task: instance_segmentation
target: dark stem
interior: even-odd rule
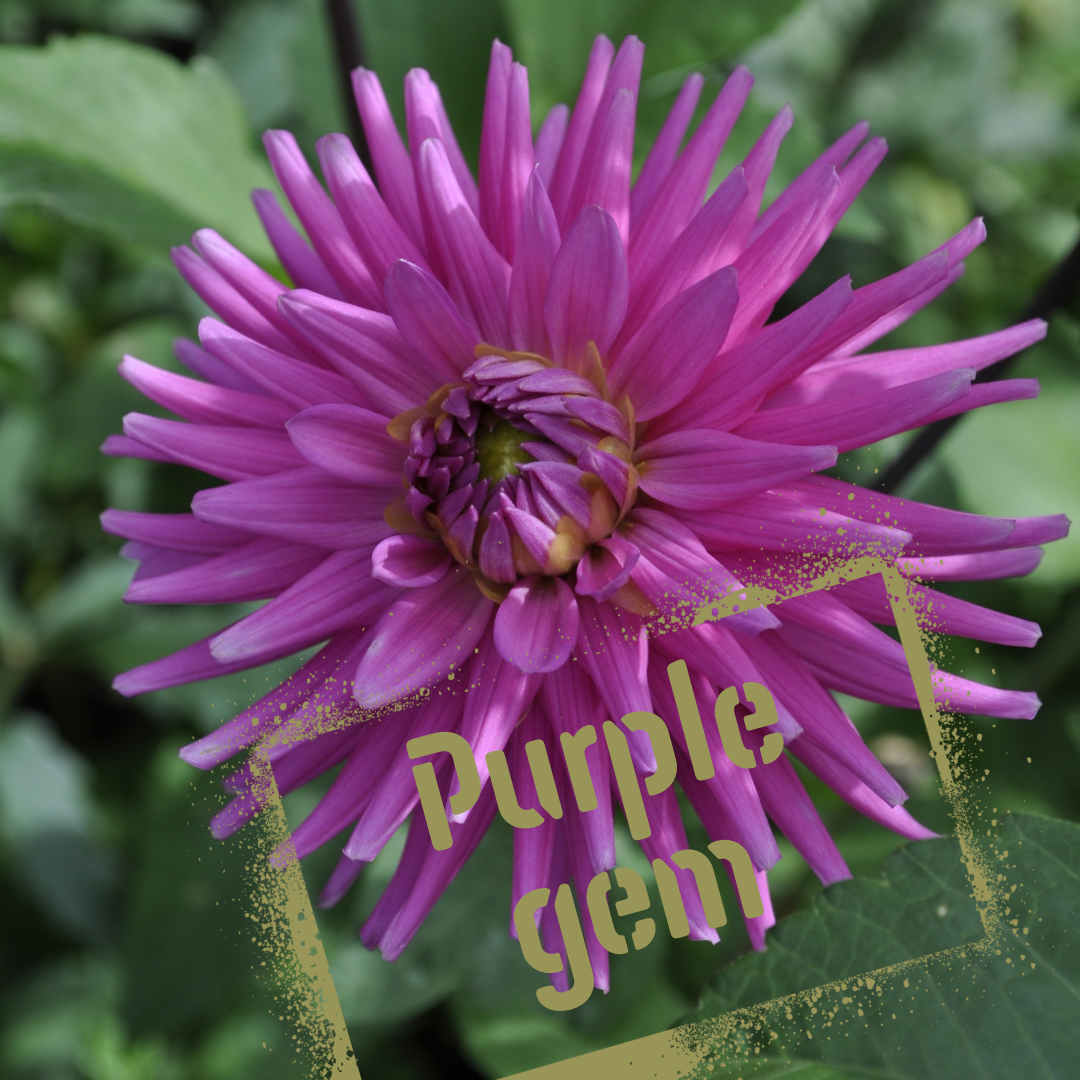
[[[326,12],[334,48],[343,107],[348,118],[351,138],[357,153],[375,183],[375,178],[370,154],[353,91],[351,76],[352,70],[365,64],[363,45],[354,7],[355,0],[325,0]]]
[[[1058,266],[1043,287],[1019,318],[1021,322],[1036,318],[1046,319],[1067,301],[1080,283],[1080,239],[1073,249]],[[964,414],[959,414],[936,421],[925,427],[888,468],[881,483],[882,490],[892,493],[925,457],[929,455]],[[1022,352],[989,366],[979,373],[976,382],[984,383],[1003,378]]]

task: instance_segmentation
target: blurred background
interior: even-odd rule
[[[234,609],[142,609],[120,601],[132,571],[97,521],[104,507],[180,513],[207,479],[177,466],[100,457],[97,447],[130,410],[154,411],[115,372],[124,352],[172,369],[171,343],[206,313],[169,264],[168,247],[211,225],[279,274],[246,196],[251,187],[273,185],[257,138],[266,127],[291,128],[309,154],[318,135],[348,130],[327,8],[318,0],[0,0],[0,879],[0,1075],[17,1080],[209,1080],[306,1075],[246,907],[251,841],[213,842],[206,821],[222,802],[217,781],[180,763],[176,749],[226,719],[287,674],[285,665],[126,701],[109,688],[115,673],[180,647],[236,617]],[[380,76],[401,121],[401,78],[411,66],[427,67],[439,84],[464,150],[475,162],[490,39],[506,40],[529,68],[535,121],[556,101],[572,102],[593,34],[638,34],[648,46],[637,128],[640,161],[686,73],[703,71],[714,89],[737,62],[747,63],[758,81],[715,178],[739,161],[770,116],[790,101],[797,120],[781,151],[769,197],[854,121],[866,117],[891,146],[887,159],[784,305],[793,306],[848,272],[857,286],[897,270],[982,214],[990,232],[959,284],[878,347],[951,341],[1013,323],[1078,240],[1080,221],[1080,3],[1063,0],[354,0],[365,60]],[[613,963],[615,989],[571,1014],[541,1014],[532,993],[539,982],[509,938],[509,831],[496,827],[400,961],[392,966],[361,949],[354,932],[391,872],[396,852],[384,852],[338,909],[318,916],[363,1077],[494,1077],[664,1029],[691,1010],[708,978],[747,948],[745,934],[729,924],[720,947],[658,938],[648,951]],[[946,665],[987,682],[1038,692],[1045,704],[1035,722],[972,720],[991,807],[1080,819],[1080,541],[1058,542],[1029,579],[957,587],[958,595],[1041,622],[1045,637],[1033,651],[948,641]],[[1013,373],[1042,380],[1043,396],[966,417],[902,484],[901,493],[950,507],[1005,516],[1080,512],[1080,299],[1075,288],[1051,318],[1047,340],[1020,359]],[[932,828],[950,829],[918,715],[847,701],[867,740],[913,795],[909,807]],[[815,785],[813,795],[855,874],[876,877],[897,841]],[[820,888],[788,846],[771,882],[779,915],[803,909]],[[845,458],[839,474],[872,485],[904,448],[905,435]],[[316,892],[335,860],[330,851],[305,862],[307,885]],[[319,793],[291,795],[287,811],[303,814]],[[640,862],[623,835],[620,864]],[[706,843],[692,822],[691,846]]]

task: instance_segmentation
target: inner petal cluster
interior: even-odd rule
[[[402,414],[391,424],[391,432],[408,440],[405,507],[417,524],[439,536],[454,559],[494,585],[505,586],[535,575],[564,576],[573,570],[591,545],[606,539],[633,504],[638,484],[632,461],[632,419],[606,399],[601,375],[596,381],[553,365],[542,356],[479,346],[477,361],[464,372],[462,383],[443,387],[422,408]]]

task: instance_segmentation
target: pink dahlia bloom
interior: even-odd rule
[[[1065,519],[990,519],[914,503],[821,477],[838,454],[957,412],[1038,392],[1031,379],[971,386],[975,371],[1043,337],[1042,321],[947,345],[866,354],[862,351],[955,282],[984,232],[979,220],[905,271],[855,290],[846,277],[784,319],[767,323],[776,302],[807,266],[886,152],[862,123],[843,136],[762,212],[762,193],[792,112],[778,114],[742,163],[705,199],[716,160],[752,86],[749,73],[736,69],[683,146],[704,80],[690,75],[635,181],[630,177],[642,43],[597,38],[574,111],[557,105],[533,138],[526,71],[499,42],[492,47],[477,184],[458,146],[434,83],[419,69],[405,78],[408,145],[402,143],[375,74],[359,69],[353,79],[379,186],[341,134],[317,144],[327,194],[287,132],[267,132],[266,151],[307,238],[297,233],[269,191],[253,198],[293,288],[285,287],[208,229],[173,254],[183,277],[216,314],[176,350],[192,379],[125,357],[120,373],[180,421],[131,414],[104,452],[186,464],[227,482],[197,494],[188,515],[105,512],[104,524],[141,563],[126,599],[140,603],[270,602],[214,636],[116,678],[126,696],[250,668],[322,643],[321,650],[275,691],[181,753],[194,766],[213,768],[282,722],[308,729],[329,713],[369,718],[275,750],[274,772],[283,793],[344,762],[329,792],[293,835],[300,856],[351,830],[322,902],[334,903],[412,813],[402,861],[360,936],[395,959],[486,830],[496,810],[484,755],[503,748],[522,804],[538,807],[524,744],[543,739],[563,790],[563,818],[516,831],[512,903],[532,889],[588,880],[615,863],[611,764],[601,738],[587,757],[599,806],[580,813],[562,770],[559,736],[643,709],[667,721],[676,749],[679,782],[712,840],[734,839],[749,851],[765,898],[765,914],[747,921],[756,948],[772,920],[764,874],[779,858],[770,818],[827,885],[850,874],[788,759],[796,758],[862,813],[907,838],[929,834],[900,807],[906,794],[867,749],[829,690],[892,705],[918,707],[901,646],[874,624],[892,621],[879,578],[690,628],[685,615],[712,597],[799,565],[803,555],[880,553],[912,577],[930,565],[935,579],[984,579],[1028,573]],[[704,716],[722,688],[753,680],[771,688],[786,752],[769,765],[736,769],[709,734],[716,775],[695,777],[666,669],[683,659]],[[485,790],[474,808],[452,824],[453,847],[435,851],[419,807],[406,740],[436,731],[459,732],[473,749]],[[942,630],[998,643],[1032,645],[1037,626],[925,589]],[[937,692],[977,715],[1032,718],[1037,697],[944,676]],[[646,798],[653,833],[641,844],[650,859],[688,846],[673,789]],[[259,809],[244,768],[227,782],[237,797],[213,822],[226,837]],[[693,938],[715,941],[688,871],[678,871]],[[597,986],[607,989],[607,956],[582,911]],[[628,737],[633,763],[643,778],[658,767],[640,732]],[[540,929],[551,949],[558,934],[548,907]],[[370,714],[409,698],[380,721]]]

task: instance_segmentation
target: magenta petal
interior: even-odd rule
[[[615,51],[614,47],[607,37],[600,33],[594,41],[582,83],[551,178],[550,190],[554,207],[560,222],[567,224],[568,207],[575,184],[580,164],[587,145]]]
[[[125,356],[119,368],[121,376],[147,397],[186,420],[207,424],[279,428],[293,416],[294,410],[287,405],[264,396],[190,379],[161,369],[130,356]]]
[[[134,580],[124,597],[128,603],[236,603],[271,598],[287,588],[326,558],[326,550],[269,538],[262,538],[187,568]]]
[[[731,262],[716,257],[717,250],[724,242],[740,209],[747,199],[747,187],[742,168],[736,168],[717,189],[662,258],[655,262],[647,273],[632,265],[631,298],[625,322],[613,350],[617,354],[653,314],[681,291]]]
[[[210,318],[204,318],[199,325],[199,334],[203,345],[210,355],[274,397],[298,410],[312,405],[333,402],[363,403],[363,398],[353,383],[339,374],[322,369],[271,349]]]
[[[388,307],[401,335],[418,356],[430,358],[433,366],[437,364],[440,371],[448,372],[447,379],[455,379],[474,362],[474,349],[479,340],[475,330],[465,322],[450,296],[432,274],[402,259],[392,267],[386,281],[386,296]]]
[[[1040,564],[1043,553],[1039,547],[1026,547],[1005,551],[954,555],[950,556],[905,558],[897,561],[899,567],[906,576],[939,581],[990,580],[1023,576],[1032,572]]]
[[[934,838],[937,834],[920,824],[901,806],[891,805],[876,794],[841,763],[817,746],[801,739],[791,743],[791,753],[819,778],[826,783],[847,802],[865,816],[902,836],[907,839],[918,840]]]
[[[590,724],[598,734],[598,740],[585,752],[585,759],[596,800],[596,807],[586,812],[577,811],[576,802],[573,810],[576,821],[576,828],[588,852],[588,858],[594,873],[612,868],[616,861],[611,798],[611,768],[605,740],[601,733],[608,714],[591,680],[579,664],[571,662],[541,681],[539,695],[545,716],[554,735],[575,734]],[[562,758],[561,749],[554,757]]]
[[[383,281],[391,265],[399,258],[406,258],[419,265],[425,265],[424,256],[391,214],[347,137],[340,134],[330,134],[315,143],[320,162],[336,206],[353,241],[376,281]]]
[[[390,316],[300,290],[281,296],[278,306],[285,317],[321,356],[339,372],[335,377],[347,384],[350,393],[338,400],[356,401],[388,416],[396,415],[413,405],[426,388],[440,385],[440,373],[435,365],[413,355]]]
[[[808,245],[812,243],[818,227],[841,187],[841,182],[835,172],[827,172],[809,193],[804,201],[796,205],[746,248],[733,264],[739,273],[740,304],[730,331],[730,342],[738,343],[765,323],[776,302],[802,271],[802,256]]]
[[[307,460],[333,475],[356,484],[392,488],[400,482],[405,459],[405,446],[386,433],[387,417],[350,405],[321,405],[305,410],[294,417],[286,427],[294,445]]]
[[[513,63],[512,50],[496,39],[492,45],[485,96],[479,160],[479,220],[486,233],[505,255],[506,251],[501,244],[501,227],[500,220],[504,154],[505,156],[508,87],[511,67]]]
[[[226,663],[258,655],[272,648],[287,648],[293,652],[325,639],[338,630],[369,625],[392,601],[397,592],[371,577],[369,559],[364,551],[339,551],[329,555],[319,565],[263,607],[212,639],[211,650],[216,659]]]
[[[405,588],[416,588],[433,584],[443,576],[450,567],[451,557],[442,544],[418,537],[405,535],[395,535],[381,542],[372,553],[372,576],[389,584]]]
[[[569,121],[569,108],[564,104],[556,104],[549,112],[542,123],[535,141],[535,155],[539,177],[545,187],[549,187],[556,164],[560,156]]]
[[[583,159],[570,203],[570,218],[580,208],[591,205],[598,205],[610,215],[616,226],[625,248],[629,242],[630,194],[636,102],[636,86],[632,89],[622,88],[616,92],[606,115],[596,117],[602,123],[598,131],[594,128],[594,135]]]
[[[126,697],[230,674],[277,660],[296,651],[289,643],[275,644],[262,654],[247,657],[226,663],[218,661],[211,653],[210,646],[211,637],[207,637],[174,653],[117,675],[113,681],[113,688]]]
[[[616,534],[588,549],[577,566],[575,590],[579,595],[591,596],[599,602],[606,600],[627,582],[640,556],[639,548]]]
[[[814,873],[825,886],[852,876],[845,862],[789,760],[783,754],[770,764],[759,763],[752,773],[752,778],[766,812],[806,861]],[[759,731],[747,732],[747,742],[756,751],[760,751],[763,734]]]
[[[205,555],[217,555],[247,543],[255,538],[253,533],[204,522],[190,514],[158,514],[110,509],[101,514],[102,529],[107,533],[162,548]]]
[[[423,243],[423,233],[411,160],[402,140],[376,74],[361,67],[352,72],[353,89],[382,193],[387,205],[398,221],[416,243]]]
[[[1038,318],[998,332],[948,344],[893,350],[823,361],[795,380],[770,393],[766,403],[767,408],[813,403],[828,397],[842,396],[870,388],[883,389],[954,370],[969,368],[978,371],[1035,343],[1045,336],[1047,324]]]
[[[648,206],[660,185],[668,174],[677,156],[686,131],[692,118],[705,81],[702,75],[693,72],[685,81],[676,100],[669,113],[640,170],[631,195],[631,223],[635,223]]]
[[[419,800],[418,790],[412,771],[413,763],[407,752],[408,740],[439,731],[455,731],[460,721],[462,702],[460,696],[444,694],[401,713],[384,717],[380,722],[396,725],[399,737],[396,741],[396,751],[381,776],[343,850],[349,858],[370,861],[379,853]],[[434,762],[437,778],[444,793],[447,779],[451,772],[451,762],[447,756],[441,754]]]
[[[675,518],[656,509],[637,508],[627,515],[621,528],[623,535],[634,542],[643,560],[633,570],[634,581],[657,608],[684,620],[711,600],[730,595],[743,587],[736,576],[708,553],[695,534]],[[752,634],[780,625],[768,609],[758,608],[728,616],[729,625]]]
[[[626,393],[635,404],[636,418],[639,422],[652,419],[678,406],[700,380],[708,363],[721,349],[739,301],[735,270],[727,266],[680,293],[651,318],[635,336],[609,367],[613,397],[618,400]]]
[[[376,708],[402,698],[442,679],[455,668],[461,668],[479,641],[492,615],[493,603],[482,595],[467,572],[455,567],[435,584],[407,592],[391,604],[374,628],[371,645],[360,664],[356,676],[356,696],[362,707]]]
[[[693,395],[676,415],[664,418],[657,433],[674,425],[730,429],[751,415],[774,386],[796,376],[813,360],[815,343],[841,316],[853,298],[849,278],[842,278],[829,288],[785,318],[768,326],[742,344],[722,352],[703,374],[698,385],[700,392]],[[705,392],[718,386],[725,388],[723,395]]]
[[[196,494],[192,504],[196,517],[210,523],[328,548],[371,548],[390,533],[379,504],[363,497],[359,488],[313,467],[307,467],[222,487],[207,489]],[[388,494],[387,503],[394,497]]]
[[[432,225],[428,237],[433,258],[444,275],[449,293],[458,307],[486,342],[501,347],[509,345],[509,334],[506,323],[506,310],[510,272],[509,266],[484,233],[469,206],[452,172],[445,147],[437,139],[429,139],[421,146],[418,159],[418,176],[422,201]]]
[[[313,697],[324,698],[324,688],[340,680],[340,673],[345,674],[347,683],[350,658],[355,654],[361,636],[358,632],[347,632],[335,636],[323,649],[280,685],[253,705],[202,738],[181,748],[178,755],[190,764],[203,769],[214,768],[243,748],[263,737],[277,725],[286,721],[299,706]]]
[[[494,641],[503,658],[525,672],[545,673],[557,670],[567,661],[577,642],[579,617],[576,600],[570,587],[559,578],[545,577],[525,578],[514,586],[497,611],[494,626]]]
[[[515,349],[547,355],[551,348],[544,320],[544,306],[551,268],[560,246],[559,228],[550,201],[538,174],[534,172],[526,188],[510,281],[508,316],[511,338]]]
[[[445,851],[433,851],[428,840],[423,865],[406,897],[401,903],[380,940],[380,948],[385,959],[393,960],[398,957],[415,934],[428,913],[481,841],[496,813],[496,802],[489,785],[484,790],[477,805],[463,824],[450,824],[453,846]],[[426,828],[422,827],[426,842]]]
[[[631,261],[635,268],[635,279],[640,273],[648,272],[699,210],[717,159],[747,99],[753,80],[746,68],[738,67],[729,77],[694,134],[670,170],[635,227],[631,248]]]
[[[252,199],[264,228],[281,263],[296,287],[314,290],[336,299],[344,299],[332,277],[319,257],[297,231],[281,208],[274,193],[264,189],[256,189],[252,194]]]
[[[552,346],[552,358],[557,364],[579,371],[584,370],[588,343],[594,342],[603,357],[614,341],[623,321],[628,301],[628,284],[625,254],[616,224],[608,213],[596,206],[587,206],[581,211],[568,231],[552,266],[544,308],[545,323]]]
[[[282,432],[259,428],[214,426],[170,421],[131,412],[124,419],[124,434],[141,443],[172,461],[198,469],[225,480],[244,480],[295,468],[303,464],[303,459]]]
[[[649,638],[641,617],[624,613],[609,603],[597,603],[592,597],[582,596],[579,601],[581,619],[577,653],[597,690],[610,717],[617,721],[630,712],[652,710],[647,673]],[[642,774],[655,772],[657,765],[648,735],[643,732],[631,732],[628,736],[629,748],[636,767]]]
[[[781,492],[812,511],[826,510],[863,521],[907,532],[913,538],[905,549],[905,555],[950,555],[1010,547],[1015,524],[1009,519],[988,517],[921,504],[843,482],[829,477],[814,476],[783,486]],[[1045,542],[1041,540],[1022,540],[1016,546]]]
[[[499,227],[496,245],[508,260],[513,260],[527,186],[536,165],[531,130],[527,71],[521,64],[513,64],[510,73],[507,106],[501,199],[498,223]]]
[[[836,448],[825,446],[790,446],[754,441],[721,431],[685,430],[647,441],[638,452],[641,489],[663,502],[689,509],[707,509],[834,465],[836,458]]]
[[[541,678],[536,674],[527,674],[502,658],[495,644],[493,634],[486,633],[468,669],[467,682],[468,690],[460,732],[472,750],[481,782],[486,784],[489,773],[486,758],[488,752],[504,749],[513,731],[530,707],[541,685]],[[464,820],[470,811],[452,820]],[[523,830],[529,834],[536,830]]]
[[[740,436],[768,441],[778,440],[797,445],[817,445],[825,436],[833,441],[839,451],[844,452],[921,425],[941,414],[947,414],[947,406],[960,403],[969,392],[974,371],[967,369],[932,377],[882,391],[804,405],[759,411],[735,429]]]
[[[272,130],[264,133],[263,140],[272,167],[285,193],[324,264],[349,300],[377,310],[382,308],[381,289],[351,240],[337,209],[312,172],[293,136],[289,132]]]
[[[414,68],[405,77],[406,122],[411,153],[418,177],[421,171],[419,160],[422,155],[422,144],[429,139],[437,139],[443,144],[448,165],[469,209],[474,217],[478,214],[478,189],[469,167],[460,149],[447,115],[438,88],[425,70]]]

